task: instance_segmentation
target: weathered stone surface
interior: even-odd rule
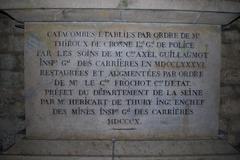
[[[17,35],[9,34],[4,34],[0,35],[0,52],[6,53],[7,52],[23,52],[24,44],[24,38],[23,34],[15,34]]]
[[[25,77],[27,124],[27,136],[34,138],[61,139],[65,138],[74,139],[106,139],[118,138],[122,139],[165,138],[199,138],[216,136],[218,128],[218,113],[219,74],[220,40],[219,27],[215,26],[172,25],[156,24],[110,23],[27,23],[25,27],[26,31],[25,56]],[[76,70],[81,74],[77,76],[64,76],[44,74],[52,70]],[[197,52],[202,55],[206,53],[207,57],[199,56],[188,58],[164,57],[171,52],[186,54],[191,54]],[[79,42],[81,46],[63,47],[53,45],[66,40]],[[180,49],[171,45],[179,42],[192,42],[194,47],[190,49]],[[127,94],[112,94],[119,90],[124,90],[128,93],[141,89],[146,91],[146,95]],[[174,34],[178,37],[159,38],[144,37],[143,32],[156,37],[159,33]],[[67,85],[73,94],[65,95],[51,94],[56,89],[66,89]],[[63,31],[70,33],[78,33],[78,36],[72,37],[61,36],[56,38],[54,32]],[[172,66],[157,66],[158,60],[163,64],[168,63],[190,63],[182,67]],[[174,79],[179,81],[188,80],[190,85],[165,85]],[[202,90],[203,94],[194,96],[191,90],[190,95],[185,95],[186,88],[193,90]],[[179,99],[183,101],[188,100],[192,101],[196,99],[205,103],[199,104],[195,103],[180,105]],[[181,73],[192,70],[199,71],[194,77]],[[190,65],[196,61],[204,65],[203,69]],[[179,38],[187,33],[192,36],[198,34],[198,38]],[[59,86],[56,81],[63,80],[66,85]],[[79,38],[80,33],[90,34],[90,36]],[[125,71],[138,74],[131,76],[125,75]],[[142,75],[143,70],[154,74],[152,75]],[[46,64],[47,60],[53,60],[54,64]],[[75,84],[69,84],[73,79],[77,80]],[[165,43],[165,47],[158,46],[161,42]],[[64,102],[57,105],[60,97]],[[90,80],[94,80],[94,84],[87,84]],[[128,42],[132,44],[129,46],[123,46]],[[49,49],[51,56],[45,53]],[[114,54],[121,50],[122,54]],[[82,96],[83,91],[89,92]],[[109,33],[116,34],[114,38]],[[121,75],[111,75],[116,72]],[[105,102],[98,102],[106,98]],[[168,103],[161,102],[167,99]],[[154,93],[161,92],[161,88],[164,93]],[[166,75],[173,72],[173,75]],[[200,76],[200,72],[205,76]]]
[[[7,34],[2,34],[0,37],[0,52],[5,52],[5,54],[7,50],[8,51],[10,47],[9,41],[9,37],[11,37]]]
[[[4,160],[23,160],[39,160],[37,159],[46,160],[55,160],[55,158],[67,160],[84,159],[82,160],[101,159],[108,159],[108,158],[116,160],[137,160],[141,159],[146,160],[183,160],[187,159],[202,160],[218,160],[216,159],[225,160],[225,159],[232,160],[237,160],[239,157],[239,153],[228,144],[225,141],[213,140],[181,141],[116,141],[113,143],[110,141],[62,141],[33,140],[19,140],[16,145],[6,152],[1,155],[0,154],[0,158]],[[26,156],[20,156],[22,155],[28,155]]]
[[[228,141],[231,145],[236,146],[240,145],[239,144],[240,140],[240,133],[235,133],[237,132],[233,133],[229,133],[228,136]],[[238,146],[238,151],[239,151],[239,147]]]
[[[234,42],[235,43],[225,44],[223,42],[222,47],[222,57],[225,58],[239,60],[240,58],[239,59],[240,50],[240,46],[239,44]],[[239,64],[235,64],[233,66],[237,65]],[[240,34],[239,35],[240,37]]]
[[[2,87],[1,89],[0,96],[0,128],[1,126],[0,135],[0,141],[4,143],[2,144],[7,144],[5,143],[6,139],[8,141],[11,137],[15,137],[15,134],[19,132],[20,131],[25,129],[25,122],[24,124],[25,115],[24,100],[22,92],[21,94],[21,89],[20,91],[16,91],[16,89],[6,89]]]
[[[123,10],[121,13],[121,17],[118,19],[121,20],[129,22],[146,22],[144,23],[151,22],[160,22],[165,23],[163,22],[176,23],[190,23],[197,22],[196,17],[198,17],[200,14],[197,12],[192,12],[174,11],[164,11],[154,10],[146,11],[138,10],[134,11],[130,10]]]
[[[16,0],[1,0],[1,4],[0,9],[16,9],[20,8],[24,9],[28,8],[32,9],[37,8],[112,8],[119,9],[117,8],[134,9],[153,9],[162,10],[160,9],[166,10],[170,9],[171,10],[187,10],[204,11],[227,12],[234,12],[239,13],[240,5],[239,0],[224,0],[220,1],[216,0],[174,0],[168,1],[170,0],[148,0],[147,2],[144,0],[87,0],[72,0],[66,1],[60,0],[31,0],[33,1],[25,0],[20,1]]]
[[[12,155],[22,155],[20,154],[27,155],[42,155],[49,156],[53,155],[76,156],[110,156],[112,153],[112,142],[110,141],[80,141],[66,140],[58,141],[50,140],[52,141],[46,140],[23,140],[25,139],[18,141],[13,147],[3,154]]]
[[[200,140],[198,141],[117,141],[115,147],[115,155],[124,156],[124,155],[135,156],[174,156],[195,155],[205,155],[230,154],[234,154],[238,153],[237,151],[233,149],[230,145],[227,144],[227,142],[218,140]]]
[[[0,137],[1,137],[0,141],[0,145],[1,151],[2,151],[9,149],[13,144],[14,146],[15,140],[15,134],[14,132],[0,131]]]
[[[239,155],[216,155],[212,156],[207,155],[203,156],[181,156],[155,157],[115,157],[114,160],[238,160],[240,157]],[[111,160],[114,158],[110,157],[79,157],[71,156],[73,157],[57,156],[22,156],[12,155],[8,156],[0,155],[1,160]]]
[[[240,67],[239,63],[240,59],[239,41],[240,33],[240,21],[236,19],[236,21],[229,25],[223,27],[222,34],[222,64],[221,81],[223,86],[221,88],[221,94],[220,117],[222,120],[222,126],[224,126],[224,131],[227,135],[228,142],[235,146],[239,146],[240,140],[239,136],[238,127],[240,123],[237,117],[239,117],[240,110],[239,106],[240,90],[239,79],[240,81],[240,72],[239,74]]]
[[[0,33],[12,33],[13,30],[12,25],[11,19],[10,21],[7,17],[3,17],[1,18],[0,16],[0,29],[1,27]]]
[[[235,84],[239,85],[240,83],[240,70],[235,68],[233,69],[225,69],[227,70],[223,69],[221,71],[221,82],[225,84],[229,84],[231,85]]]
[[[14,144],[16,135],[18,133],[25,129],[25,125],[24,121],[25,117],[24,101],[23,92],[23,30],[20,31],[14,28],[15,22],[10,19],[5,15],[1,15],[0,24],[0,70],[1,68],[0,77],[0,111],[0,151],[6,150]],[[21,53],[18,51],[22,51]],[[13,43],[16,42],[16,44]]]
[[[0,71],[0,77],[1,81],[0,82],[0,86],[3,88],[23,88],[23,79],[24,81],[23,77],[24,77],[23,73],[19,72],[7,71]]]
[[[112,158],[110,157],[87,157],[89,156],[83,157],[78,157],[74,156],[74,157],[56,156],[53,157],[49,156],[18,156],[14,155],[10,156],[6,156],[0,155],[1,160],[112,160]]]
[[[23,69],[23,55],[13,54],[0,54],[0,69],[3,70],[19,71],[22,71]]]
[[[238,28],[239,21],[237,21],[232,25],[223,30],[222,35],[222,43],[223,41],[222,50],[222,56],[223,56],[222,60],[222,64],[221,81],[222,82],[225,84],[229,84],[233,85],[235,84],[239,84],[240,76],[240,71],[239,73],[240,67],[239,63],[240,58],[239,56],[240,50],[239,46],[240,40],[240,31]]]
[[[199,14],[199,17],[196,18],[195,22],[201,24],[216,24],[214,25],[220,24],[225,25],[229,23],[233,20],[237,18],[235,17],[239,14],[232,14],[218,13],[204,12]]]
[[[1,131],[4,132],[10,133],[9,137],[10,136],[13,136],[14,137],[17,132],[17,131],[22,130],[25,128],[25,125],[23,121],[19,121],[18,119],[14,117],[15,118],[11,117],[8,117],[4,119],[1,119],[1,123],[0,124],[1,128],[3,128],[5,129]],[[10,119],[7,119],[8,118]]]
[[[23,52],[24,44],[24,36],[20,34],[21,35],[14,35],[14,37],[12,37],[11,42],[13,44],[12,48],[13,46],[12,50],[15,51],[19,52]]]
[[[70,2],[51,0],[53,1],[27,1],[27,0],[19,2],[14,0],[6,3],[5,0],[2,1],[0,8],[5,9],[6,12],[16,19],[20,21],[83,21],[98,21],[102,22],[109,21],[134,22],[158,22],[179,23],[219,24],[227,24],[239,16],[240,5],[239,1],[235,0],[228,1],[228,0],[221,1],[213,0],[170,0],[151,0],[147,1],[141,0],[100,0],[81,0],[81,2],[74,0]]]
[[[228,30],[223,32],[222,33],[223,39],[223,43],[227,43],[227,44],[231,43],[235,43],[240,41],[240,35],[239,37],[240,33],[238,30]]]
[[[24,103],[24,93],[23,88],[21,89],[16,90],[15,88],[9,89],[8,89],[4,87],[2,87],[0,93],[1,99],[0,104],[4,106],[12,105],[21,102],[19,103]]]
[[[220,108],[221,108],[220,111],[223,115],[226,115],[230,117],[233,115],[240,115],[240,107],[238,107],[240,102],[239,96],[236,92],[236,95],[235,95],[231,97],[230,96],[228,97],[222,97],[221,99],[221,103],[222,101]],[[238,97],[236,96],[238,95]]]
[[[236,86],[230,85],[224,85],[226,86],[221,86],[221,93],[220,91],[221,95],[221,96],[231,98],[235,98],[237,99],[240,95],[240,86],[234,85]]]
[[[0,54],[0,69],[3,70],[11,70],[16,69],[17,65],[17,57],[15,55],[7,54]]]
[[[114,160],[238,160],[240,157],[239,155],[217,155],[215,156],[193,156],[195,157],[190,156],[186,156],[178,157],[179,156],[173,157],[133,157],[124,157],[118,158],[120,157],[115,157]],[[112,160],[112,158],[110,157],[70,157],[58,156],[54,157],[44,156],[1,156],[0,154],[0,158],[3,160]]]
[[[2,113],[0,113],[0,128],[1,126],[0,135],[0,147],[1,151],[4,151],[8,149],[13,145],[15,144],[15,140],[16,134],[17,134],[19,130],[23,130],[25,127],[25,126],[24,122],[18,119],[17,119],[15,115],[2,115]],[[5,111],[1,108],[0,107],[1,111]]]
[[[41,21],[54,22],[72,22],[74,21],[81,22],[138,22],[147,23],[145,22],[154,23],[174,23],[195,24],[215,24],[213,25],[222,24],[226,24],[230,22],[236,18],[240,14],[230,13],[223,13],[207,12],[207,13],[191,11],[165,10],[140,10],[108,9],[51,9],[47,9],[21,10],[18,9],[14,10],[7,10],[6,12],[16,19],[20,21],[27,22],[37,22]]]
[[[71,140],[73,141],[65,140],[36,140],[22,139],[18,141],[17,140],[17,144],[7,151],[2,154],[7,155],[19,155],[21,154],[26,155],[57,156],[61,155],[68,156],[111,156],[113,151],[113,145],[114,147],[114,155],[117,157],[127,156],[130,157],[146,157],[151,156],[155,157],[168,156],[205,155],[212,155],[237,154],[238,152],[225,141],[221,140],[181,140],[173,141],[175,140],[161,141],[113,141],[91,141],[81,141]]]
[[[230,123],[229,127],[230,125],[229,129],[231,133],[240,133],[240,124],[239,126],[240,120],[240,116],[234,116],[236,117],[233,116],[230,121]]]
[[[238,160],[240,157],[239,155],[219,155],[211,156],[205,155],[207,156],[186,156],[178,157],[180,156],[170,157],[140,157],[134,158],[136,157],[119,158],[116,160]]]

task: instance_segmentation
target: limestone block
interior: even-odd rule
[[[240,122],[240,116],[233,118],[230,120],[230,125],[229,123],[230,127],[229,125],[230,128],[229,129],[231,133],[238,133],[239,135],[240,131],[240,124],[239,126]]]
[[[0,93],[0,104],[4,106],[15,105],[17,103],[24,103],[24,95],[23,91],[24,92],[23,88],[21,89],[16,90],[15,88],[9,89],[2,87]]]
[[[226,142],[224,141],[209,140],[189,141],[173,141],[169,140],[171,141],[117,141],[116,144],[116,149],[115,154],[121,156],[125,155],[134,156],[174,156],[174,155],[178,156],[189,155],[187,154],[193,155],[197,154],[199,155],[220,154],[230,153],[229,154],[237,153],[236,151],[231,148],[233,147],[228,146]]]
[[[223,42],[222,46],[221,50],[222,48],[221,54],[222,52],[222,57],[231,59],[235,59],[239,60],[240,58],[239,56],[240,52],[240,47],[239,43],[224,44]],[[238,62],[236,65],[239,64]],[[240,37],[240,34],[239,35]],[[223,62],[224,64],[224,61]]]
[[[5,52],[3,53],[10,52],[23,52],[24,46],[23,48],[24,44],[24,38],[23,34],[19,34],[15,35],[11,34],[0,34],[0,52]]]
[[[74,157],[58,156],[52,156],[54,157],[48,156],[18,156],[14,155],[10,156],[1,156],[0,154],[0,159],[3,160],[112,160],[112,158],[110,157],[86,157],[88,156],[84,157],[80,157],[74,156]],[[116,157],[115,159],[117,160]],[[233,159],[228,159],[231,160]]]
[[[224,85],[226,86],[221,86],[221,90],[220,91],[221,97],[225,98],[223,97],[235,98],[237,99],[240,95],[240,86],[234,85],[230,86],[232,85]]]
[[[24,48],[24,38],[23,34],[16,34],[12,36],[11,37],[10,41],[9,44],[10,42],[12,49],[11,47],[11,51],[20,52],[22,52],[23,54]]]
[[[12,154],[17,155],[15,154],[34,155],[43,155],[48,156],[46,155],[51,155],[78,156],[110,156],[112,153],[112,142],[110,141],[93,141],[95,140],[89,141],[84,140],[82,141],[64,140],[58,141],[60,140],[54,141],[55,140],[50,141],[46,140],[31,140],[23,139],[18,142],[18,143],[5,153],[10,155]]]
[[[0,18],[0,33],[12,33],[13,31],[13,24],[11,20],[9,18],[5,17],[6,18]]]
[[[21,72],[5,71],[0,71],[0,77],[1,81],[0,82],[0,86],[3,88],[23,88],[23,73]]]
[[[220,106],[220,110],[221,114],[226,115],[230,117],[233,115],[240,115],[240,105],[239,107],[240,102],[239,95],[235,95],[237,96],[231,97],[232,96],[221,97],[221,102],[222,102]]]
[[[229,44],[230,43],[235,43],[240,41],[240,32],[237,30],[225,30],[227,31],[223,31],[222,34],[222,42],[225,43]]]
[[[221,82],[225,84],[238,84],[240,83],[239,79],[240,81],[240,70],[238,69],[222,69],[221,72]]]
[[[0,54],[0,69],[3,70],[12,70],[17,68],[17,57],[15,55],[9,54]]]
[[[153,10],[149,9],[143,10],[134,9],[126,10],[122,8],[116,10],[111,8],[107,9],[98,9],[100,8],[92,9],[73,9],[69,8],[55,9],[41,9],[37,8],[37,9],[28,10],[24,9],[6,10],[6,12],[16,19],[20,21],[27,22],[37,22],[41,21],[52,22],[52,21],[57,22],[75,22],[73,21],[82,22],[140,22],[145,23],[143,22],[156,23],[173,23],[196,24],[212,24],[217,25],[222,24],[226,24],[230,22],[236,18],[239,14],[231,13],[223,13],[209,12],[205,13],[201,12],[197,12],[193,10],[186,10],[188,11],[180,10]]]
[[[27,9],[42,8],[103,8],[112,8],[117,9],[121,8],[130,9],[157,9],[168,10],[166,9],[175,10],[187,10],[204,11],[227,12],[233,12],[238,13],[239,11],[240,5],[238,0],[224,0],[220,1],[216,0],[174,0],[168,1],[170,0],[147,0],[149,1],[141,0],[70,0],[66,1],[60,0],[62,1],[56,0],[31,0],[33,1],[24,0],[20,1],[16,0],[1,0],[1,4],[0,9],[15,9],[20,8],[24,9],[29,8]]]
[[[0,52],[5,52],[6,54],[6,51],[12,50],[9,48],[11,48],[9,44],[10,39],[10,35],[8,34],[0,34]]]
[[[239,145],[240,141],[240,137],[239,139],[240,135],[240,133],[229,133],[228,136],[228,141],[231,145],[235,146]]]
[[[197,18],[196,22],[202,24],[220,24],[225,25],[229,23],[230,21],[235,19],[236,18],[236,14],[231,14],[219,13],[203,12],[205,13],[200,13],[199,17]]]
[[[110,141],[60,141],[50,140],[52,141],[44,140],[28,140],[24,139],[19,141],[9,150],[1,155],[0,154],[0,158],[4,160],[94,160],[109,160],[152,160],[227,160],[238,160],[240,157],[238,152],[225,141],[214,140],[180,141],[116,141],[113,143]]]
[[[89,22],[83,23],[25,23],[25,69],[27,128],[27,136],[32,138],[55,139],[110,139],[114,138],[121,139],[150,139],[191,138],[216,137],[218,129],[218,111],[220,44],[219,26],[201,25],[185,25],[138,23],[116,23],[112,22],[106,23]],[[67,84],[76,77],[71,75],[67,76],[51,75],[52,70],[63,71],[81,71],[85,69],[88,75],[80,75],[75,86]],[[138,73],[146,70],[159,74],[149,75],[113,75],[116,71],[121,73],[125,70]],[[139,88],[146,90],[145,95],[125,94],[115,95],[112,91],[123,89],[129,93]],[[49,90],[67,88],[72,90],[69,95],[54,95],[48,93]],[[96,55],[92,57],[89,66],[77,65],[90,60],[88,56],[82,55],[82,51],[97,51]],[[69,61],[68,65],[62,65],[62,55],[58,54],[64,50],[72,50],[68,57]],[[173,80],[189,80],[191,85],[177,85],[161,84]],[[191,43],[196,47],[189,49],[170,46],[187,41]],[[184,95],[186,89],[200,89],[204,94]],[[186,75],[186,70],[192,73],[193,69],[205,75],[197,77]],[[196,100],[202,103],[181,104],[177,101],[187,99]],[[81,46],[56,46],[56,44],[65,44],[65,40],[76,43]],[[60,30],[70,35],[67,39],[63,36],[59,37],[52,36]],[[53,83],[58,78],[64,80],[67,86],[58,86]],[[200,34],[200,38],[185,38],[180,38],[183,33],[190,35]],[[177,36],[170,38],[158,38],[162,33],[173,34]],[[120,56],[124,66],[114,64],[120,58],[114,53],[122,51]],[[150,56],[137,56],[143,51],[152,51]],[[177,76],[171,77],[164,75],[166,71],[173,71]],[[158,104],[159,98],[169,100],[169,104]],[[106,97],[106,103],[93,104],[91,99],[102,101]],[[79,94],[80,89],[88,90],[89,94],[84,96]],[[79,33],[91,33],[90,37],[78,37]],[[92,75],[97,70],[102,70],[104,76]],[[97,84],[90,86],[86,85],[86,81],[94,80]],[[100,79],[108,80],[106,86],[101,86]],[[52,56],[45,56],[38,51],[44,52],[48,50]],[[196,52],[202,57],[185,56]],[[165,49],[157,46],[162,41],[166,44]],[[129,47],[120,45],[124,41],[131,43]],[[167,93],[170,89],[179,93],[175,95]],[[111,55],[106,60],[105,51],[110,51]],[[164,65],[165,64],[181,64],[189,63],[183,66]],[[164,93],[159,96],[154,93],[162,89]],[[106,114],[105,111],[114,109],[114,114]],[[86,108],[92,112],[88,114],[81,113]],[[113,33],[118,37],[113,37],[103,33]],[[93,40],[99,44],[96,46],[91,46]],[[184,112],[192,109],[191,116]],[[141,33],[148,33],[149,37],[143,37]],[[145,44],[145,40],[148,45],[140,47],[138,43]],[[58,114],[58,108],[63,111],[63,115]],[[57,63],[46,65],[49,60]],[[122,102],[115,106],[115,99]],[[151,64],[150,66],[139,64],[147,62]],[[60,96],[64,103],[58,104]],[[49,98],[53,99],[51,104],[47,103]],[[190,64],[204,64],[204,67]],[[178,116],[178,110],[183,110]],[[159,61],[163,65],[156,65]],[[88,44],[82,47],[83,42]],[[76,36],[70,37],[76,32]],[[110,65],[104,65],[106,61]],[[124,65],[128,63],[132,66]],[[99,92],[99,87],[103,93]],[[87,104],[82,99],[86,99]],[[165,110],[170,111],[165,114]]]

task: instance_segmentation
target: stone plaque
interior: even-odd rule
[[[26,23],[25,28],[25,90],[26,102],[27,136],[31,138],[52,139],[131,139],[206,138],[217,136],[218,120],[220,56],[220,26],[204,25],[181,25],[159,24],[129,23]]]

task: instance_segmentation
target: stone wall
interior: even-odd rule
[[[11,146],[14,142],[16,138],[16,134],[23,131],[25,127],[24,122],[25,117],[24,114],[24,80],[23,71],[24,69],[23,58],[24,30],[15,27],[15,22],[10,19],[6,16],[0,15],[0,89],[0,149],[4,150]]]
[[[25,126],[24,121],[25,117],[24,112],[24,92],[23,90],[24,86],[23,73],[24,69],[23,60],[23,46],[24,42],[23,29],[15,27],[16,22],[3,15],[0,15],[0,88],[1,86],[0,95],[0,149],[5,150],[13,144],[14,144],[18,134],[24,134],[24,130]],[[240,89],[240,20],[239,20],[230,25],[223,27],[222,38],[222,52],[221,87],[220,123],[220,130],[219,132],[220,138],[227,138],[230,143],[235,146],[239,146],[240,140]]]
[[[235,146],[239,146],[240,140],[240,19],[239,19],[230,25],[222,27],[222,57],[221,80],[221,93],[220,116],[220,129],[224,131],[227,135],[228,141]]]

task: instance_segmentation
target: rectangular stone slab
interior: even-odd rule
[[[117,22],[146,23],[167,23],[190,24],[200,24],[221,25],[225,25],[236,19],[239,15],[238,13],[216,12],[211,12],[193,11],[187,10],[189,11],[177,10],[176,11],[170,10],[140,10],[108,9],[33,9],[29,10],[23,9],[12,9],[10,10],[6,10],[7,13],[16,19],[20,21],[27,22],[37,22],[41,21],[48,22],[86,22],[84,21],[93,22]]]
[[[234,12],[239,13],[240,4],[238,0],[224,0],[220,1],[216,0],[194,0],[196,1],[188,0],[171,0],[173,1],[165,0],[148,0],[147,2],[143,0],[130,0],[132,1],[124,0],[101,0],[99,3],[99,0],[70,0],[66,1],[60,0],[62,1],[56,0],[24,0],[20,1],[16,0],[1,0],[1,4],[0,9],[36,9],[43,8],[47,9],[51,8],[78,9],[95,8],[106,9],[110,8],[115,9],[135,9],[144,10],[148,9],[157,10],[180,10],[184,11],[185,10],[189,11],[190,10],[194,11],[225,12]]]
[[[173,140],[158,141],[156,140],[154,141],[117,141],[115,145],[115,155],[122,156],[126,155],[134,157],[135,156],[174,156],[195,155],[223,155],[238,154],[238,151],[237,151],[225,141],[221,140],[185,140],[187,141],[179,140],[171,141]]]
[[[88,156],[100,156],[98,157],[105,156],[111,156],[112,154],[112,142],[110,141],[89,141],[67,140],[31,140],[23,139],[19,141],[12,147],[7,151],[3,154],[10,155],[37,155],[48,156],[46,155],[53,156],[59,155],[64,156],[83,156],[81,157]]]
[[[1,160],[112,160],[112,158],[110,157],[87,157],[86,155],[86,157],[70,156],[66,157],[68,156],[26,156],[16,155],[4,156],[0,155]]]
[[[15,145],[2,154],[7,155],[21,155],[44,156],[78,156],[85,157],[83,156],[102,157],[111,157],[113,153],[117,157],[149,157],[180,156],[184,156],[217,155],[233,155],[240,153],[225,141],[221,140],[170,140],[138,141],[129,140],[125,141],[108,141],[102,140],[96,141],[86,140],[82,141],[76,140],[36,140],[22,139],[15,144]]]
[[[220,27],[212,25],[186,25],[134,23],[41,23],[25,23],[25,88],[26,106],[27,136],[31,138],[44,139],[154,139],[207,138],[216,136],[218,129],[218,118],[220,55]]]
[[[138,158],[132,157],[115,157],[114,160],[227,160],[238,160],[240,157],[239,155],[220,155],[210,156],[206,155],[207,156],[184,156],[178,157],[180,156],[166,157],[136,157]],[[112,158],[108,157],[75,157],[57,156],[17,156],[4,156],[0,155],[1,160],[112,160]]]

